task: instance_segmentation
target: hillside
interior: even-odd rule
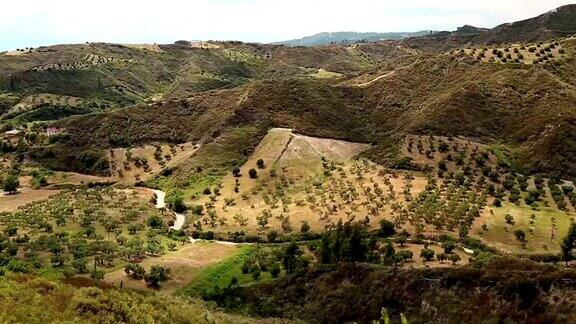
[[[123,111],[64,120],[58,123],[72,135],[67,145],[74,147],[95,147],[106,148],[155,141],[175,142],[210,141],[231,126],[283,127],[292,128],[302,134],[384,145],[395,134],[417,133],[441,135],[460,135],[507,143],[518,153],[518,167],[533,172],[560,172],[566,176],[574,176],[576,172],[571,162],[574,155],[574,111],[571,104],[575,101],[573,57],[574,41],[569,39],[564,46],[568,54],[556,64],[530,67],[483,64],[473,59],[443,55],[424,56],[404,66],[367,72],[373,76],[366,78],[359,75],[334,85],[307,79],[261,80],[238,88],[198,93],[186,99],[165,101],[131,108]],[[369,153],[373,158],[383,157],[384,150],[373,150]],[[356,86],[367,79],[377,79],[367,85]],[[378,78],[379,73],[387,77]]]
[[[0,314],[1,321],[12,322],[26,322],[33,318],[37,320],[68,322],[72,323],[99,322],[124,322],[129,323],[148,322],[229,323],[271,323],[280,321],[258,319],[226,314],[210,310],[207,306],[198,301],[184,301],[173,297],[161,296],[154,294],[143,294],[129,290],[120,290],[108,285],[98,283],[89,279],[83,280],[64,279],[56,280],[33,275],[18,275],[0,279],[0,290],[4,296],[0,301],[0,308],[11,311]]]
[[[401,57],[409,54],[406,50],[385,44],[376,45],[370,44],[351,47],[343,45],[305,48],[295,48],[276,45],[245,44],[237,42],[215,42],[202,45],[194,44],[179,44],[147,46],[96,43],[42,47],[23,52],[19,55],[0,54],[0,120],[22,122],[49,120],[125,107],[145,102],[153,102],[163,98],[180,98],[199,92],[233,87],[268,78],[278,79],[294,77],[312,78],[358,72],[374,66],[391,57]]]
[[[405,43],[410,46],[416,48],[441,52],[472,45],[489,45],[518,42],[529,42],[548,41],[576,34],[576,5],[566,5],[550,11],[536,17],[520,21],[507,23],[502,24],[491,29],[478,28],[466,25],[453,32],[442,32],[436,33],[422,37],[417,37],[406,39]]]
[[[306,45],[257,44],[232,41],[177,41],[172,44],[126,44],[90,43],[27,48],[0,54],[0,310],[0,322],[247,323],[410,323],[503,322],[566,323],[575,318],[576,238],[576,37],[568,35],[576,14],[574,4],[535,18],[487,29],[466,25],[455,31],[398,39],[407,35],[347,33],[322,34],[293,42]]]

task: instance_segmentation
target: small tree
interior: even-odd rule
[[[270,273],[273,278],[277,278],[279,275],[281,271],[280,266],[278,263],[274,263],[271,268],[270,271]]]
[[[442,246],[444,250],[444,253],[449,254],[451,254],[456,247],[456,245],[454,242],[450,241],[447,241],[443,243]]]
[[[10,174],[6,177],[2,183],[2,187],[4,191],[5,192],[9,194],[13,194],[17,192],[17,190],[20,185],[19,178],[15,175]]]
[[[164,222],[162,218],[158,215],[156,214],[152,214],[154,215],[149,216],[147,220],[147,225],[151,228],[161,228],[164,226]]]
[[[310,226],[307,221],[304,221],[301,226],[301,231],[302,233],[306,233],[310,231]]]
[[[234,168],[233,168],[232,172],[234,177],[240,177],[240,168],[236,167]]]
[[[516,238],[519,242],[524,243],[526,242],[526,235],[525,231],[521,229],[517,229],[514,233],[514,234]]]
[[[406,243],[409,236],[409,234],[404,230],[396,237],[395,242],[399,244],[400,244],[401,247],[403,247],[405,243]]]
[[[258,177],[256,169],[252,168],[249,171],[249,175],[251,179],[256,179]]]
[[[263,159],[258,159],[257,162],[257,166],[259,169],[263,169],[265,168],[265,164]]]
[[[86,259],[82,258],[76,258],[78,259],[74,259],[71,263],[71,266],[79,273],[85,273],[87,269],[87,263]]]
[[[381,237],[388,237],[395,234],[395,224],[387,219],[383,219],[379,221],[380,228],[377,234]]]
[[[449,257],[448,257],[451,262],[455,265],[457,262],[461,260],[461,257],[457,254],[451,254],[453,255],[449,255]]]
[[[297,268],[299,264],[299,259],[302,252],[299,247],[295,242],[291,242],[287,247],[284,252],[282,258],[282,260],[284,267],[288,273],[293,273]]]
[[[384,247],[382,251],[382,257],[385,264],[391,262],[389,261],[394,261],[394,257],[396,252],[392,244],[393,243],[388,242]]]
[[[169,269],[159,265],[156,265],[151,267],[150,272],[144,275],[144,279],[146,283],[150,286],[155,288],[159,287],[159,283],[168,280],[169,273]]]
[[[185,212],[187,208],[185,204],[184,203],[183,195],[179,192],[178,192],[173,195],[172,195],[169,203],[170,207],[173,211],[177,213],[181,213]]]
[[[420,255],[424,262],[431,261],[434,257],[435,253],[434,250],[433,250],[425,248],[421,250]]]
[[[568,261],[574,260],[573,259],[572,251],[576,245],[576,223],[571,223],[567,235],[565,236],[561,245],[562,256],[564,261],[566,262],[566,265],[568,265]]]
[[[441,262],[439,263],[443,263],[446,260],[448,259],[448,254],[444,253],[441,253],[437,255],[437,260]]]

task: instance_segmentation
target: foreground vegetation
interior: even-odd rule
[[[111,323],[115,322],[134,323],[149,323],[153,322],[172,323],[252,323],[256,320],[221,313],[207,308],[202,302],[191,300],[184,301],[177,298],[127,290],[120,290],[104,286],[98,287],[96,283],[89,280],[72,280],[63,282],[59,280],[33,275],[13,275],[0,278],[0,310],[0,319],[4,322],[29,322],[32,318],[36,321],[57,322],[88,322]]]

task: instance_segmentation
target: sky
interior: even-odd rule
[[[465,24],[489,28],[504,23],[533,17],[571,2],[558,0],[484,0],[480,1],[460,0],[394,0],[230,0],[98,0],[94,1],[72,0],[15,0],[0,3],[0,51],[26,47],[67,43],[97,42],[126,43],[172,43],[177,40],[235,40],[265,43],[303,37],[321,32],[351,31],[364,32],[401,32],[425,30],[453,30]]]

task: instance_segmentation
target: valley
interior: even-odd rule
[[[568,5],[529,19],[484,29],[467,25],[450,32],[384,33],[327,33],[271,44],[219,40],[117,43],[94,42],[21,48],[0,53],[0,322],[251,323],[456,323],[460,322],[565,323],[574,319],[576,263],[576,5]]]

